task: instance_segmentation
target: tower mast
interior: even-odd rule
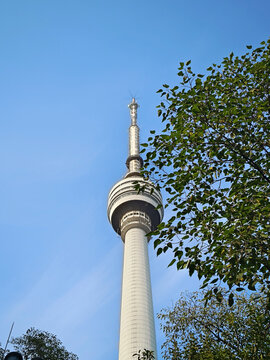
[[[119,360],[134,360],[133,354],[137,353],[140,350],[146,349],[154,352],[155,359],[157,359],[156,348],[156,343],[151,286],[150,273],[148,254],[148,239],[146,234],[155,229],[162,219],[163,215],[163,208],[157,206],[162,204],[162,198],[160,192],[155,189],[151,192],[151,183],[143,179],[140,173],[142,162],[139,146],[139,128],[137,124],[137,113],[138,105],[133,97],[131,104],[129,104],[131,123],[129,130],[129,155],[126,162],[128,171],[125,177],[113,186],[109,194],[108,201],[108,218],[115,231],[120,234],[124,244],[124,252],[122,286],[119,350]],[[138,194],[134,187],[135,180],[142,186],[145,186],[145,191]]]
[[[130,124],[129,131],[129,156],[126,163],[128,168],[128,172],[132,174],[133,172],[138,173],[140,172],[140,168],[142,164],[142,159],[140,156],[139,135],[139,128],[137,124],[137,110],[139,106],[136,102],[134,97],[131,102],[128,106],[130,110],[131,126]]]

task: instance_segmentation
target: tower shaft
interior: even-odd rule
[[[156,359],[156,349],[155,332],[153,312],[152,297],[150,274],[148,255],[148,241],[146,237],[146,233],[143,228],[135,227],[128,230],[125,236],[124,256],[123,267],[122,293],[121,310],[120,330],[119,353],[119,360],[132,360],[132,355],[141,350],[147,349],[153,351]]]

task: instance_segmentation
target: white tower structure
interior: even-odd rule
[[[156,208],[162,204],[162,198],[159,191],[151,189],[151,183],[144,180],[140,173],[142,162],[140,155],[139,136],[139,128],[137,125],[137,111],[138,105],[133,97],[131,104],[129,105],[131,121],[129,129],[129,155],[126,162],[128,171],[124,178],[114,185],[109,194],[108,201],[108,218],[115,231],[120,234],[124,244],[124,251],[121,306],[119,353],[119,360],[134,360],[133,354],[145,349],[153,351],[157,360],[155,331],[150,274],[148,254],[148,239],[145,235],[155,229],[161,221],[163,217],[163,207]],[[138,194],[134,187],[135,180],[142,186],[146,185],[145,191]]]

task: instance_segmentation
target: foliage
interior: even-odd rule
[[[213,296],[205,307],[204,294],[197,292],[186,294],[181,294],[180,298],[175,305],[171,308],[164,309],[158,316],[162,323],[162,329],[165,335],[165,341],[162,347],[164,360],[187,360],[191,359],[196,360],[240,360],[270,359],[270,312],[266,298],[254,293],[249,297],[243,293],[236,295],[234,304],[231,308],[226,300],[219,302]]]
[[[154,351],[149,350],[145,349],[143,351],[139,350],[139,352],[132,355],[137,357],[137,360],[153,360],[155,359],[154,355]]]
[[[29,328],[22,337],[13,338],[11,343],[13,344],[14,348],[22,354],[25,360],[29,360],[33,357],[40,357],[46,360],[78,360],[77,355],[67,351],[60,340],[54,335],[48,332],[39,330],[34,328]]]
[[[0,345],[0,359],[2,359],[4,354],[4,350],[1,346],[1,342]]]
[[[7,355],[8,352],[9,354],[9,349],[6,349],[5,351],[5,349],[1,347],[1,342],[0,345],[0,360],[4,359],[5,355]]]
[[[167,196],[165,207],[171,206],[172,215],[168,221],[161,223],[156,231],[151,233],[159,237],[154,243],[158,255],[171,248],[173,252],[173,259],[169,265],[175,264],[178,269],[187,268],[191,276],[195,271],[199,278],[204,280],[202,288],[212,284],[207,297],[218,291],[217,283],[221,280],[231,288],[237,286],[239,291],[245,286],[254,291],[259,285],[261,290],[270,293],[270,248],[269,244],[270,226],[270,117],[269,113],[270,103],[270,40],[261,43],[260,47],[239,57],[232,53],[223,59],[221,65],[214,64],[207,69],[208,75],[195,74],[191,69],[190,60],[185,64],[181,61],[179,69],[180,85],[171,88],[166,84],[158,91],[165,100],[158,106],[158,114],[165,126],[160,135],[151,130],[152,135],[145,144],[146,158],[143,173],[159,187],[165,189]],[[233,299],[232,295],[229,301],[232,305]]]

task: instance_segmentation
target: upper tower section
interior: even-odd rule
[[[131,102],[128,106],[130,110],[131,126],[130,124],[129,131],[129,155],[127,159],[126,163],[128,170],[126,177],[132,176],[136,176],[140,173],[140,169],[143,163],[143,161],[140,155],[140,149],[139,128],[137,124],[137,110],[139,106],[136,102],[134,97]]]
[[[156,190],[151,182],[144,179],[140,173],[140,171],[143,161],[140,155],[139,134],[139,128],[137,124],[137,111],[138,105],[133,97],[131,104],[129,104],[131,123],[129,130],[129,155],[126,162],[128,168],[128,172],[124,178],[114,185],[109,194],[107,211],[109,220],[116,232],[121,235],[124,242],[126,231],[132,227],[139,227],[144,229],[146,233],[154,230],[161,221],[163,217],[163,211],[162,202],[162,198],[160,192]],[[146,189],[142,192],[138,193],[134,186],[136,181],[140,186]]]

